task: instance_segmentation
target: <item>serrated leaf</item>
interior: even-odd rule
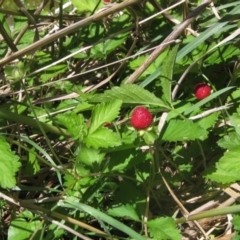
[[[105,155],[105,154],[100,152],[99,150],[91,148],[85,147],[87,146],[82,146],[77,157],[77,160],[81,163],[85,164],[87,166],[94,167],[97,172],[96,168],[101,164],[101,163]]]
[[[91,101],[98,101],[96,102],[103,101],[111,101],[115,99],[119,99],[123,101],[123,103],[138,104],[143,104],[160,106],[164,108],[169,108],[162,100],[158,98],[153,94],[139,86],[134,84],[125,84],[120,87],[114,87],[110,90],[105,91],[105,93],[101,95],[99,95],[95,98],[91,99]]]
[[[240,167],[239,169],[240,163],[240,157],[239,159],[240,152],[240,148],[239,146],[237,147],[227,151],[221,159],[216,164],[216,169],[213,173],[209,174],[208,173],[205,177],[213,181],[214,181],[225,184],[226,183],[231,183],[240,180]]]
[[[163,93],[166,100],[170,103],[172,102],[171,97],[171,84],[173,74],[173,70],[175,62],[177,51],[179,47],[179,45],[176,45],[172,48],[167,49],[167,56],[164,61],[162,67],[161,75],[160,75],[162,90],[163,88]]]
[[[240,88],[238,88],[230,94],[227,99],[228,104],[229,102],[233,102],[233,100],[235,104],[236,103],[238,102],[239,104],[240,96]],[[240,68],[236,74],[239,76]]]
[[[92,115],[91,124],[89,130],[89,135],[90,135],[100,127],[107,122],[111,122],[112,121],[118,116],[122,103],[122,101],[118,99],[117,99],[107,103],[102,103],[96,106],[96,107],[93,111]]]
[[[178,240],[182,239],[181,234],[180,236],[179,230],[176,229],[176,225],[173,218],[158,218],[147,222],[147,223],[149,230],[151,236],[156,240],[161,240],[165,239],[172,240]]]
[[[84,139],[84,141],[88,147],[92,147],[97,149],[100,148],[106,148],[110,147],[119,146],[121,143],[120,139],[117,134],[112,131],[112,130],[105,128],[100,128],[93,132]]]
[[[82,102],[76,106],[73,111],[76,113],[78,113],[84,111],[89,110],[93,108],[93,105],[86,102]]]
[[[227,135],[226,135],[218,141],[218,145],[223,148],[228,149],[234,148],[235,147],[240,146],[240,137],[235,131],[234,133],[230,133]]]
[[[81,114],[77,115],[76,113],[72,112],[66,112],[68,113],[60,114],[57,117],[57,118],[61,123],[62,124],[67,128],[68,132],[72,135],[73,139],[83,139],[84,136],[86,136],[87,132],[86,124],[84,120],[84,118]]]
[[[239,136],[240,134],[240,115],[237,113],[233,113],[229,118],[231,123],[235,128],[235,129]]]
[[[2,174],[0,174],[0,186],[3,188],[11,188],[15,186],[16,184],[16,182],[15,175],[21,165],[19,161],[19,157],[12,152],[9,145],[2,136],[1,138],[0,136],[0,154],[1,158],[0,163],[0,167]]]
[[[214,126],[214,125],[218,119],[218,113],[216,112],[214,113],[213,113],[198,120],[197,122],[199,125],[200,126],[205,129],[207,129],[213,126]]]
[[[201,139],[202,140],[207,138],[208,133],[205,129],[201,128],[198,124],[194,123],[190,120],[180,120],[172,119],[167,125],[165,131],[164,129],[162,134],[161,132],[160,138],[166,141],[174,141],[172,142],[179,141],[186,141],[190,140]]]
[[[135,221],[140,221],[139,216],[138,216],[136,211],[132,205],[128,204],[126,204],[127,205],[114,206],[108,209],[107,212],[108,214],[113,216],[116,217],[123,217],[129,219],[131,219]]]
[[[217,64],[222,62],[224,58],[225,62],[226,60],[234,56],[238,56],[240,52],[239,53],[239,48],[235,47],[234,45],[230,43],[229,45],[224,45],[217,48],[214,52],[210,53],[208,57],[204,59],[204,63],[207,64],[211,65],[212,63]],[[210,49],[215,46],[216,43],[214,43],[208,48]]]

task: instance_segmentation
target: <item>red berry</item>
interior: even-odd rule
[[[104,0],[102,1],[106,4],[111,3],[111,0]]]
[[[111,124],[110,122],[106,122],[103,126],[108,128],[112,125]]]
[[[145,129],[149,127],[152,124],[153,120],[152,114],[151,114],[147,108],[143,107],[136,107],[133,111],[131,117],[130,122],[131,120],[131,125],[137,130]]]
[[[201,100],[205,98],[211,94],[211,87],[204,83],[199,83],[195,86],[194,91],[195,97],[199,100]]]

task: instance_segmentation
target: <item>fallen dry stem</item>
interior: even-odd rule
[[[47,38],[44,38],[36,42],[25,48],[14,53],[10,56],[3,58],[0,62],[0,67],[1,67],[10,62],[16,59],[20,58],[29,53],[38,49],[54,41],[59,38],[65,37],[67,35],[76,31],[81,28],[86,26],[95,21],[98,21],[107,16],[120,11],[125,8],[140,1],[138,0],[128,0],[121,3],[113,5],[113,6],[103,11],[97,13],[84,19],[69,26],[55,33],[54,33]]]
[[[178,37],[193,21],[212,1],[213,0],[205,0],[205,1],[192,12],[191,12],[185,20],[166,38],[165,39],[159,46],[159,47],[155,49],[149,57],[143,63],[129,78],[125,83],[132,83],[136,81],[141,75],[156,59],[169,45],[168,43],[166,46],[166,42],[170,42]]]

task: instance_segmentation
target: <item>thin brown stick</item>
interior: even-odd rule
[[[47,38],[42,39],[19,51],[15,53],[8,57],[4,58],[0,61],[0,67],[1,67],[10,62],[21,57],[46,45],[54,41],[59,38],[65,37],[67,35],[76,31],[80,28],[84,27],[95,21],[98,21],[105,17],[112,14],[116,12],[118,12],[127,7],[140,1],[138,0],[127,0],[123,2],[118,4],[115,4],[111,7],[105,10],[99,12],[91,16],[73,24],[53,34]]]
[[[14,41],[14,44],[17,45],[29,27],[30,25],[30,23],[27,23],[20,32]],[[44,0],[41,4],[36,10],[34,13],[34,15],[38,15],[46,5],[48,1],[49,0]],[[39,36],[37,28],[35,18],[34,21],[34,25],[36,29],[36,37],[38,41],[39,37]],[[12,52],[13,51],[8,51],[5,57],[9,56]],[[20,8],[21,5],[17,6]]]
[[[192,12],[191,12],[185,20],[166,38],[165,39],[159,46],[159,47],[152,52],[152,53],[145,61],[129,78],[125,83],[132,83],[136,81],[141,75],[151,64],[168,46],[168,45],[170,45],[165,43],[176,39],[191,23],[212,1],[213,0],[203,0],[203,3],[199,6]]]

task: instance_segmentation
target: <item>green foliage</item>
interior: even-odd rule
[[[3,174],[1,174],[0,179],[0,186],[3,188],[13,188],[16,184],[16,182],[15,175],[21,165],[20,160],[19,162],[19,157],[12,151],[11,150],[10,146],[2,136],[0,136],[0,154],[1,156],[0,167]]]
[[[160,138],[166,141],[186,141],[198,139],[202,140],[206,139],[208,132],[199,126],[198,124],[194,123],[190,120],[177,120],[173,119],[175,120],[170,120],[169,125],[168,123],[165,132],[164,130]]]
[[[181,239],[181,235],[180,235],[178,230],[175,227],[174,219],[170,218],[159,218],[149,221],[147,224],[149,228],[149,231],[152,237],[157,240],[168,239],[174,240]],[[162,227],[159,227],[160,226]]]
[[[79,12],[83,12],[87,11],[91,12],[96,9],[96,6],[101,7],[103,6],[103,3],[101,1],[97,0],[84,0],[80,1],[76,0],[72,0],[73,5],[77,8]]]
[[[29,211],[24,211],[20,216],[12,220],[8,232],[8,239],[11,240],[17,239],[22,240],[28,239],[35,233],[36,229],[40,229],[41,227],[41,221],[39,220],[35,220],[33,214]],[[37,237],[41,237],[37,234],[34,239],[37,239]]]
[[[95,209],[90,206],[81,203],[75,202],[73,202],[72,199],[67,199],[63,202],[63,206],[80,210],[88,213],[92,215],[97,218],[102,220],[127,234],[134,239],[144,240],[145,238],[141,236],[141,235],[134,231],[126,225],[125,225],[111,217]]]
[[[234,216],[233,214],[233,217],[232,221],[231,221],[234,226],[234,230],[237,231],[236,235],[230,239],[233,240],[238,240],[240,237],[239,233],[240,229],[240,216],[235,214]]]
[[[210,174],[208,174],[205,176],[213,181],[215,181],[221,183],[232,183],[236,181],[239,181],[240,177],[240,169],[237,168],[238,164],[240,164],[240,161],[239,156],[240,152],[239,145],[238,147],[232,148],[229,151],[225,152],[224,156],[221,158],[219,160],[216,164],[216,169]]]
[[[72,112],[68,112],[57,116],[57,120],[67,128],[67,129],[74,139],[83,139],[84,135],[86,135],[87,129],[84,117],[81,114],[77,115],[76,113]]]
[[[92,118],[91,123],[88,134],[90,135],[96,131],[99,127],[103,126],[104,123],[113,121],[118,115],[120,110],[121,104],[122,106],[122,101],[118,100],[114,100],[111,102],[98,104],[94,109],[92,113]]]
[[[123,103],[136,104],[145,104],[158,106],[168,108],[168,106],[164,104],[164,102],[148,91],[137,85],[131,84],[127,84],[129,85],[123,85],[120,87],[114,87],[110,90],[105,91],[105,93],[94,98],[90,100],[93,101],[111,101],[115,99],[119,99],[123,101]]]
[[[142,79],[156,71],[156,69],[160,67],[165,61],[164,61],[168,53],[168,51],[164,51],[163,54],[160,55],[146,70],[141,76],[140,79]],[[148,55],[143,55],[138,58],[134,60],[133,60],[129,63],[129,67],[134,70],[135,70],[140,66],[141,66],[143,62],[147,59]]]
[[[18,1],[13,2],[5,0],[2,4],[0,35],[1,74],[0,89],[0,165],[2,173],[0,177],[1,239],[72,239],[83,238],[175,240],[188,233],[188,224],[176,225],[187,221],[179,210],[176,198],[189,210],[193,211],[209,201],[217,201],[222,192],[232,184],[240,182],[240,113],[239,14],[240,6],[239,1],[214,1],[220,20],[209,6],[176,38],[177,42],[172,41],[172,31],[181,27],[182,16],[191,11],[203,1],[186,1],[180,6],[172,8],[174,1],[146,1],[142,4],[137,1],[130,6],[133,1],[113,1],[109,4],[101,0],[49,1],[42,11],[35,13],[42,1],[22,1],[29,16],[19,10]],[[135,106],[145,106],[153,114],[153,125],[146,130],[138,131],[132,128],[129,119]],[[202,82],[212,87],[212,94],[198,102],[193,93],[195,85]],[[225,230],[222,218],[221,225],[210,222],[209,226],[218,226],[211,234],[215,239]],[[150,65],[130,85],[128,79],[145,66],[148,60]],[[239,216],[235,215],[232,222],[236,232],[235,239],[239,238]],[[153,59],[152,52],[161,45],[166,49]],[[168,8],[168,13],[159,14],[159,2],[164,10]],[[202,218],[205,212],[188,216]],[[199,230],[195,238],[205,238]],[[124,5],[123,10],[111,11]],[[208,232],[209,228],[203,225],[204,231]],[[162,45],[164,38],[169,42]],[[222,213],[215,211],[214,216]],[[11,219],[8,226],[6,219]]]
[[[126,39],[128,35],[126,34],[120,34],[116,37],[111,39],[109,39],[96,45],[91,49],[91,53],[90,57],[92,56],[100,58],[104,58],[115,50],[117,49],[117,47],[121,46]]]
[[[66,64],[59,64],[48,68],[45,72],[45,73],[41,75],[41,81],[43,82],[47,82],[48,80],[57,76],[60,74],[65,72],[67,68]]]

